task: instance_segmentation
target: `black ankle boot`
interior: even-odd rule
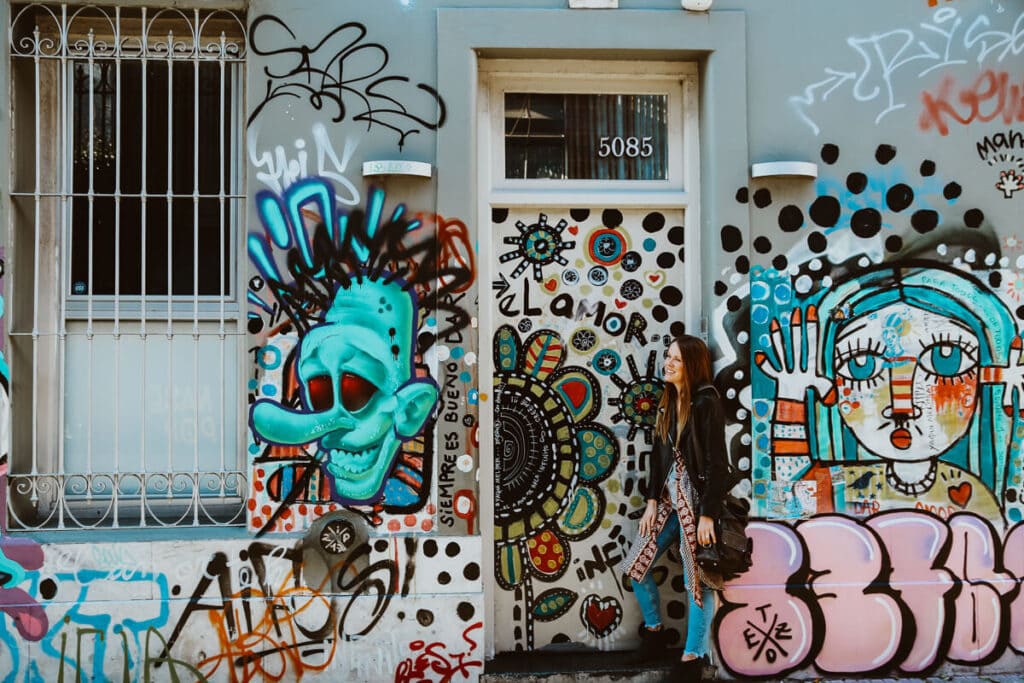
[[[678,660],[674,663],[670,673],[670,679],[671,683],[701,683],[704,666],[704,661],[700,658],[684,661]]]
[[[657,658],[665,654],[665,649],[671,640],[671,636],[665,627],[655,630],[648,629],[642,622],[638,629],[641,641],[639,647],[636,652],[636,661],[642,661],[649,660],[653,658]]]

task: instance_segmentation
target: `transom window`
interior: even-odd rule
[[[697,69],[692,62],[646,62],[638,75],[636,63],[626,60],[600,62],[600,68],[582,60],[540,60],[486,59],[479,64],[489,106],[488,136],[490,187],[499,192],[559,191],[686,193],[694,183],[697,154]],[[667,201],[674,204],[686,203],[678,197]]]
[[[505,178],[665,180],[668,173],[668,97],[664,95],[521,93],[506,92],[504,97],[505,113]]]

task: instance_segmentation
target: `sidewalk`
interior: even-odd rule
[[[501,654],[486,663],[484,673],[479,680],[483,683],[670,683],[669,671],[676,655],[669,651],[664,656],[648,661],[638,661],[629,652],[598,652],[588,650],[580,651],[517,653]],[[883,677],[843,678],[810,677],[777,679],[758,679],[760,683],[860,683],[864,681],[875,683],[1024,683],[1024,672],[1012,674],[934,674],[926,677],[908,678]],[[726,673],[718,681],[739,680],[726,678]]]

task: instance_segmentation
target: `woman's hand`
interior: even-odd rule
[[[639,534],[642,536],[648,536],[653,530],[653,526],[656,520],[657,514],[657,501],[653,499],[648,499],[646,509],[639,523]]]
[[[703,546],[713,545],[716,541],[714,525],[714,521],[711,517],[705,516],[701,516],[698,523],[697,534],[698,543]]]

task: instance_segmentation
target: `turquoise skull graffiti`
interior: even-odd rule
[[[415,378],[413,360],[417,314],[415,295],[406,289],[402,281],[361,277],[338,289],[322,324],[313,327],[301,340],[295,365],[303,408],[296,411],[269,399],[257,400],[251,408],[251,423],[256,434],[271,443],[283,445],[317,444],[317,457],[329,475],[333,498],[341,502],[358,504],[377,501],[394,462],[400,445],[420,432],[438,399],[438,386],[429,378]]]

